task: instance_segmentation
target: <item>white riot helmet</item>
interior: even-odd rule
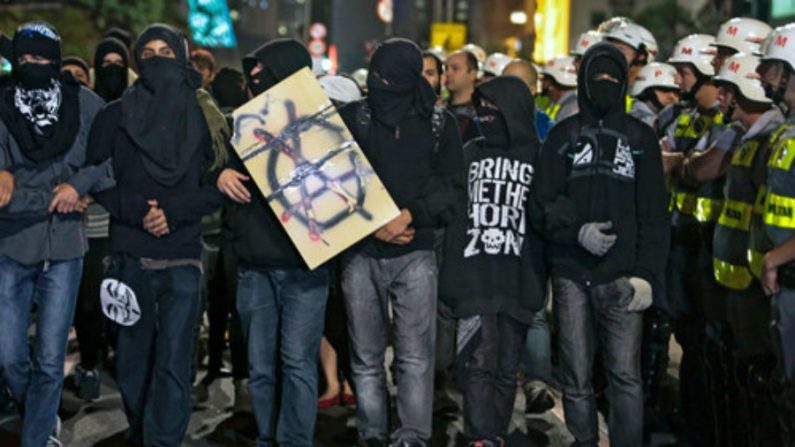
[[[653,62],[658,52],[658,46],[656,40],[650,32],[644,27],[635,23],[626,22],[615,26],[610,27],[603,33],[604,39],[613,39],[625,43],[637,51],[645,51],[647,55],[647,62]]]
[[[513,59],[509,56],[502,53],[493,53],[488,56],[484,64],[483,69],[484,73],[494,76],[500,76],[502,73],[506,65],[508,65]]]
[[[659,63],[655,62],[642,67],[637,74],[634,82],[630,90],[630,95],[633,97],[640,95],[648,88],[662,88],[679,90],[679,85],[676,83],[677,69],[671,65],[664,63]]]
[[[477,78],[480,79],[483,74],[483,66],[487,57],[487,53],[479,46],[472,43],[468,43],[461,48],[462,51],[466,51],[474,55],[478,62],[478,71]]]
[[[594,30],[590,30],[580,35],[575,45],[574,49],[570,51],[570,55],[577,57],[582,57],[587,49],[597,43],[601,42],[603,39],[603,35],[599,32]]]
[[[761,44],[773,29],[768,24],[752,18],[733,18],[721,25],[718,32],[716,40],[711,46],[729,48],[734,50],[739,53],[752,54],[758,51]]]
[[[764,88],[761,83],[760,78],[756,70],[761,60],[757,57],[752,55],[740,54],[736,54],[726,59],[720,69],[718,74],[712,79],[716,82],[721,82],[733,84],[746,99],[753,101],[768,104],[772,102],[766,95]]]
[[[447,57],[447,53],[443,47],[439,45],[428,48],[426,51],[436,56],[439,60],[444,61]]]
[[[571,56],[558,56],[547,61],[542,68],[542,73],[544,77],[549,77],[559,84],[565,87],[577,87],[577,72],[574,63],[574,58]]]
[[[616,16],[602,22],[597,28],[596,31],[600,33],[605,33],[612,28],[620,26],[626,23],[635,23],[632,19],[625,17],[620,16]]]
[[[702,75],[709,76],[714,76],[715,72],[711,62],[716,53],[716,49],[712,45],[715,41],[714,36],[703,34],[692,34],[679,40],[674,48],[671,56],[667,62],[671,64],[684,63],[692,64]]]
[[[367,84],[368,70],[364,68],[360,68],[351,73],[351,76],[356,83],[362,91],[367,91]]]
[[[790,70],[795,70],[795,23],[791,23],[777,28],[769,35],[760,48],[755,54],[761,57],[761,61],[780,61],[789,65]]]

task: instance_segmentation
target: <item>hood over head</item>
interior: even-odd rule
[[[396,128],[403,117],[413,111],[422,116],[430,117],[436,100],[436,96],[427,80],[422,76],[423,58],[419,47],[412,41],[401,38],[391,38],[382,43],[376,50],[371,60],[368,72],[367,82],[368,92],[368,103],[372,109],[374,118],[391,128]]]
[[[578,101],[580,113],[587,123],[604,119],[609,115],[622,114],[626,113],[625,99],[628,88],[628,68],[624,54],[611,44],[602,42],[592,46],[585,53],[581,62],[578,74]],[[614,79],[612,80],[604,79],[607,77]]]
[[[487,81],[476,87],[473,99],[482,131],[487,142],[493,144],[506,144],[511,149],[519,147],[538,146],[539,140],[535,124],[535,103],[528,87],[521,79],[511,76],[498,76]],[[485,120],[493,120],[505,124],[491,124]],[[497,116],[491,111],[495,109],[490,105],[496,106]]]
[[[312,60],[305,46],[295,39],[287,38],[281,38],[269,41],[244,57],[242,62],[243,70],[247,83],[253,95],[257,96],[304,67],[311,67]],[[263,64],[263,70],[256,75],[252,77],[251,72],[259,63]]]

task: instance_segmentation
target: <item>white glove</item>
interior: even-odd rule
[[[651,306],[653,298],[652,297],[652,288],[649,282],[639,277],[630,277],[629,282],[632,286],[634,290],[633,298],[627,307],[627,311],[632,312],[641,312]]]
[[[612,222],[591,222],[583,225],[580,229],[578,235],[578,241],[581,246],[591,253],[596,256],[602,257],[610,250],[617,240],[617,235],[604,234],[603,230],[610,230],[612,227]]]

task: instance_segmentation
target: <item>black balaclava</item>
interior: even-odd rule
[[[259,95],[304,67],[311,67],[312,61],[306,47],[295,39],[279,38],[268,42],[245,57],[242,62],[243,71],[247,81],[248,87],[254,96]],[[263,65],[263,69],[256,76],[252,77],[251,72],[259,62]]]
[[[124,43],[117,39],[109,36],[99,43],[96,49],[93,61],[95,73],[94,89],[96,93],[106,101],[109,102],[119,98],[128,86],[128,79],[129,57],[127,48]],[[106,55],[113,53],[118,54],[123,60],[123,65],[112,64],[108,66],[103,66],[103,61]]]
[[[371,59],[367,77],[368,95],[367,101],[373,112],[373,117],[388,127],[393,129],[397,128],[403,117],[413,111],[422,116],[431,117],[436,97],[430,85],[422,75],[423,60],[421,52],[415,43],[409,40],[400,38],[392,38],[381,44],[376,50]]]
[[[37,21],[23,24],[17,30],[12,42],[13,82],[4,88],[0,105],[0,117],[26,156],[35,162],[39,162],[67,152],[73,143],[80,127],[80,115],[78,95],[80,84],[70,76],[64,77],[61,72],[61,60],[60,37],[52,26],[44,22]],[[23,55],[39,56],[51,60],[49,64],[19,63]]]
[[[540,145],[535,124],[535,104],[530,91],[526,84],[519,77],[507,76],[496,76],[478,85],[473,95],[473,103],[476,109],[478,122],[482,134],[489,145],[506,147],[511,150],[519,148],[524,150],[528,149],[535,153]]]
[[[183,178],[207,131],[206,125],[202,125],[204,118],[196,97],[196,91],[201,85],[201,75],[192,68],[187,58],[187,44],[183,36],[169,25],[153,24],[146,28],[138,38],[135,48],[135,58],[140,71],[140,76],[134,85],[125,91],[122,97],[122,111],[121,126],[142,153],[143,165],[147,172],[160,184],[167,187],[175,185]],[[158,56],[142,59],[141,54],[146,43],[159,39],[167,43],[177,57],[173,58]]]
[[[578,75],[578,101],[580,110],[587,119],[600,120],[611,114],[625,112],[625,97],[627,88],[628,68],[623,53],[611,44],[602,42],[591,47],[585,52]],[[602,74],[608,75],[618,82],[605,79],[597,79]]]
[[[241,71],[228,67],[222,67],[215,76],[210,85],[210,90],[220,109],[235,109],[245,103],[247,99],[244,76]]]
[[[88,64],[81,58],[77,56],[68,56],[63,58],[62,65],[63,69],[67,66],[75,66],[81,69],[84,73],[87,79],[91,78],[90,77],[89,72],[90,70]]]

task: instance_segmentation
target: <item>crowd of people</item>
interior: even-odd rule
[[[775,28],[752,18],[731,18],[714,35],[694,34],[681,38],[665,63],[650,30],[618,16],[581,35],[572,51],[538,65],[470,45],[449,54],[399,38],[386,39],[373,53],[366,74],[322,76],[319,81],[401,212],[398,216],[327,264],[310,271],[231,145],[232,111],[313,62],[304,44],[292,39],[270,40],[244,58],[239,67],[218,67],[211,51],[191,48],[183,33],[166,24],[151,24],[134,40],[122,29],[109,30],[91,62],[61,54],[61,36],[51,25],[39,21],[22,24],[0,49],[14,70],[0,79],[0,384],[20,416],[19,434],[22,447],[60,446],[58,413],[69,329],[75,326],[81,358],[74,372],[75,392],[87,402],[99,398],[102,369],[110,372],[122,396],[129,445],[179,446],[186,434],[193,402],[206,400],[210,384],[228,374],[234,379],[235,411],[254,415],[258,446],[312,446],[318,408],[354,404],[360,446],[430,446],[434,411],[460,411],[449,391],[462,393],[463,437],[473,447],[504,447],[518,391],[525,394],[528,414],[551,410],[558,389],[574,447],[599,445],[598,408],[603,411],[614,447],[640,447],[662,426],[674,432],[682,446],[795,446],[795,114],[795,24]],[[663,396],[672,336],[682,349],[675,412]],[[196,383],[206,353],[206,374]],[[223,359],[229,345],[231,372]]]

